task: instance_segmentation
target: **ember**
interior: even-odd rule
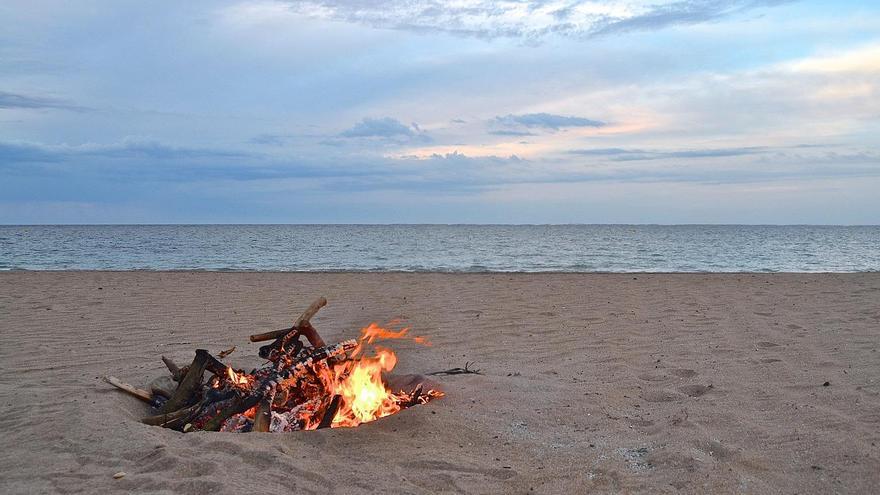
[[[394,391],[389,387],[385,374],[395,367],[397,359],[394,351],[373,344],[384,339],[408,339],[421,343],[427,343],[422,337],[409,337],[407,328],[395,331],[372,324],[362,329],[360,337],[327,346],[309,320],[326,304],[326,299],[318,298],[290,328],[251,336],[251,342],[274,341],[259,349],[259,355],[269,361],[266,365],[249,373],[227,366],[203,349],[198,349],[191,365],[181,368],[163,356],[177,386],[173,391],[161,386],[153,386],[151,391],[140,390],[111,377],[106,378],[109,383],[149,403],[157,409],[157,414],[143,419],[145,423],[187,432],[195,430],[243,432],[247,431],[276,432],[316,429],[330,427],[352,427],[396,413],[405,408],[444,396],[441,391],[433,389],[423,390],[424,383],[416,385],[414,389]],[[213,374],[207,382],[202,381],[205,370]],[[233,348],[220,354],[221,358],[232,352]],[[307,345],[300,340],[305,336]]]

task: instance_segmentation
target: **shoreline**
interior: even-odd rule
[[[644,275],[691,275],[695,276],[706,275],[839,275],[880,274],[880,270],[850,271],[562,271],[556,270],[534,271],[468,271],[414,270],[352,270],[348,269],[332,270],[261,270],[239,269],[111,269],[0,269],[0,274],[51,273],[55,274],[76,273],[88,274],[93,273],[171,273],[241,274],[347,274],[351,275],[388,274],[461,275],[615,275],[639,274]]]
[[[0,453],[0,492],[14,493],[91,491],[105,493],[369,492],[627,492],[872,493],[880,478],[880,273],[516,273],[105,271],[0,271],[0,369],[0,429],[8,445]],[[248,334],[285,327],[318,294],[330,300],[313,321],[328,343],[350,338],[365,324],[401,319],[432,343],[430,347],[394,341],[399,373],[424,373],[473,363],[483,374],[439,377],[448,397],[357,428],[283,434],[180,433],[139,423],[147,407],[101,382],[108,373],[138,387],[165,373],[160,354],[187,363],[198,346],[214,351],[239,346],[228,362],[242,368],[261,363]]]

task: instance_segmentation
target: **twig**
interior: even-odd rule
[[[448,375],[471,374],[482,374],[480,369],[470,369],[469,366],[475,363],[466,362],[464,368],[459,367],[446,370],[431,372],[426,375]]]

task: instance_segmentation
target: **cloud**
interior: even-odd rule
[[[290,137],[290,136],[274,134],[260,134],[250,139],[249,142],[253,144],[273,146],[283,146]]]
[[[238,159],[252,157],[257,155],[238,151],[214,149],[179,147],[167,145],[156,141],[136,138],[127,138],[121,142],[106,144],[85,143],[80,145],[32,143],[26,142],[0,142],[0,163],[43,162],[55,162],[78,158],[131,159],[145,158],[167,160],[206,159]]]
[[[357,138],[362,137],[385,137],[412,136],[415,134],[415,130],[395,119],[390,117],[383,118],[365,118],[356,124],[351,128],[340,133],[341,137]]]
[[[416,141],[427,142],[432,139],[415,123],[408,126],[395,119],[390,117],[378,118],[371,118],[367,117],[357,123],[352,127],[339,133],[337,137],[346,138],[363,138],[374,139],[376,138],[397,141]]]
[[[581,149],[568,151],[569,154],[585,156],[596,156],[609,157],[613,160],[620,161],[654,160],[672,158],[709,158],[751,155],[765,153],[772,150],[766,147],[740,147],[736,148],[706,149],[678,150],[654,150],[611,148]]]
[[[526,131],[510,130],[493,130],[488,133],[492,135],[503,136],[534,136],[535,134],[531,132]]]
[[[639,14],[630,16],[610,16],[595,22],[590,34],[594,36],[632,31],[655,30],[678,25],[697,24],[716,20],[744,12],[759,7],[769,7],[791,2],[791,0],[684,0],[672,2],[659,3]]]
[[[581,127],[602,127],[608,124],[606,122],[580,117],[567,116],[544,113],[532,113],[534,114],[510,115],[496,117],[493,122],[495,124],[509,127],[522,126],[529,128],[540,128],[554,130],[559,130],[560,128]]]
[[[54,109],[77,110],[84,110],[84,108],[75,105],[70,102],[65,100],[47,97],[24,95],[22,94],[0,91],[0,109]]]
[[[583,39],[611,33],[638,30],[654,30],[681,24],[693,24],[715,20],[758,8],[778,5],[790,0],[680,0],[676,1],[604,0],[534,0],[530,1],[510,0],[462,0],[454,3],[441,0],[425,0],[414,2],[400,2],[392,0],[287,0],[297,13],[314,17],[367,25],[373,27],[419,32],[440,32],[455,35],[487,39],[502,38],[517,38],[535,42],[549,35],[556,35]]]

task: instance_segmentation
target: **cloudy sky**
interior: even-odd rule
[[[379,0],[129,2],[12,0],[0,3],[0,223],[880,223],[880,5],[866,1],[704,0],[476,0],[395,2]]]

